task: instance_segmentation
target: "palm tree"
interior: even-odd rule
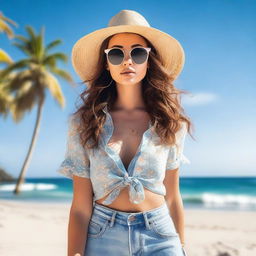
[[[14,192],[14,194],[18,194],[20,190],[20,186],[24,181],[25,172],[28,167],[39,131],[43,105],[44,103],[47,91],[48,91],[63,109],[65,105],[65,100],[59,83],[55,75],[59,76],[73,85],[73,80],[69,73],[57,67],[57,60],[67,62],[67,56],[63,53],[59,52],[51,54],[49,51],[61,43],[61,40],[55,40],[44,46],[44,27],[37,36],[31,26],[26,26],[28,37],[18,35],[14,37],[19,41],[13,44],[24,52],[27,57],[16,62],[8,66],[4,69],[0,71],[0,81],[8,80],[7,87],[10,92],[14,95],[14,102],[11,106],[11,113],[15,122],[19,122],[23,117],[26,111],[30,111],[36,104],[37,108],[37,116],[31,142],[18,179]],[[11,73],[12,79],[6,79]]]

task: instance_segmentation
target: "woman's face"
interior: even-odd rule
[[[113,80],[118,84],[128,85],[135,84],[139,84],[141,80],[145,77],[147,70],[148,64],[148,60],[141,64],[134,63],[130,57],[129,52],[132,49],[137,46],[144,47],[148,47],[144,38],[136,34],[128,33],[121,33],[113,36],[110,40],[107,48],[118,47],[124,49],[125,55],[123,62],[119,65],[112,65],[107,59],[107,69],[109,70]],[[120,74],[127,68],[131,69],[136,73],[126,74]]]

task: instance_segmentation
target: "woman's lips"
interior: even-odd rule
[[[129,72],[125,73],[121,73],[121,75],[132,75],[136,73],[133,72]]]

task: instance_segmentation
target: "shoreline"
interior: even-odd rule
[[[186,206],[184,203],[183,205],[185,210],[192,211],[202,211],[217,212],[221,213],[222,212],[231,212],[229,213],[238,212],[248,212],[255,213],[256,215],[256,209],[252,208],[244,208],[244,209],[240,207],[241,208],[216,208],[218,207],[209,208],[202,206]],[[37,201],[29,200],[22,200],[10,199],[6,199],[0,198],[0,203],[3,202],[11,203],[24,204],[30,204],[41,205],[39,204],[46,205],[60,205],[64,206],[67,205],[71,205],[72,201],[73,200],[67,201],[58,201],[48,200],[50,201],[42,200]]]

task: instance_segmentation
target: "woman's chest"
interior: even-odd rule
[[[112,135],[107,144],[111,149],[115,151],[116,154],[118,154],[127,171],[129,164],[133,158],[136,154],[141,143],[143,138],[143,134],[149,129],[149,125],[150,119],[147,113],[143,113],[145,114],[138,115],[134,117],[121,117],[115,114],[111,114],[113,122],[113,131]]]

